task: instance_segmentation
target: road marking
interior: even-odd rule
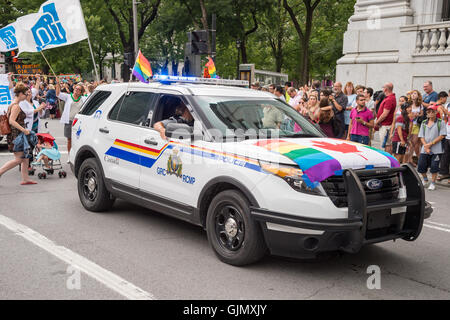
[[[11,153],[0,153],[0,156],[8,156],[13,157],[13,154]],[[68,154],[68,151],[60,151],[60,154]]]
[[[426,221],[426,223],[431,223],[431,224],[443,227],[450,228],[450,225],[439,223],[431,221]]]
[[[7,217],[0,215],[0,225],[2,225],[17,235],[22,237],[68,264],[78,268],[82,272],[93,278],[126,298],[132,300],[153,300],[156,298],[151,294],[141,289],[124,279],[76,253],[62,246],[56,244],[44,236],[33,230],[23,225],[22,225]]]
[[[437,230],[446,232],[450,233],[450,229],[447,229],[436,226],[424,224],[424,226],[429,228]]]

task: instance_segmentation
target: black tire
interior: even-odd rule
[[[112,207],[114,200],[106,188],[102,171],[100,166],[94,158],[89,158],[82,163],[78,173],[78,178],[77,182],[78,186],[78,192],[81,203],[86,210],[94,212],[100,212],[109,210]]]
[[[216,195],[210,204],[207,215],[206,226],[208,240],[212,248],[217,256],[221,261],[231,265],[240,266],[247,265],[258,261],[265,255],[267,249],[260,225],[250,217],[249,203],[245,196],[240,192],[236,190],[227,190]]]

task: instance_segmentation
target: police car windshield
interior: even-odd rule
[[[210,130],[218,130],[223,137],[246,136],[257,138],[277,137],[284,138],[290,137],[294,138],[299,137],[323,137],[323,134],[312,124],[302,116],[294,109],[288,105],[276,99],[245,98],[198,96],[193,97],[200,107],[207,120],[205,123]]]

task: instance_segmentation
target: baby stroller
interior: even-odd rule
[[[29,172],[31,175],[35,175],[35,171],[39,171],[37,175],[39,179],[46,179],[48,175],[52,175],[57,171],[59,178],[66,178],[67,174],[63,169],[60,159],[61,155],[56,144],[55,139],[51,134],[47,133],[39,133],[35,135],[38,137],[40,148],[35,148],[34,152],[34,156],[35,162],[31,163],[31,169]],[[48,159],[48,167],[39,159],[44,159]]]

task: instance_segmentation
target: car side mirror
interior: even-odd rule
[[[171,138],[183,140],[184,139],[192,139],[193,137],[193,127],[189,126],[189,125],[181,123],[168,123],[166,127],[165,133],[166,137]]]

